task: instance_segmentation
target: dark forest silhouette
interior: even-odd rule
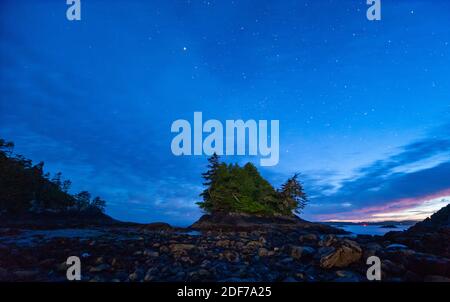
[[[45,211],[73,211],[94,213],[97,212],[101,213],[104,212],[106,202],[99,197],[91,198],[91,193],[84,191],[73,195],[69,193],[71,182],[70,180],[62,180],[62,173],[56,173],[53,177],[48,173],[44,173],[44,162],[33,165],[32,161],[21,155],[14,154],[14,143],[0,139],[0,213],[20,214],[27,212],[32,212],[39,213]]]

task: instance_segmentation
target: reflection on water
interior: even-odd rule
[[[341,225],[337,226],[334,226],[343,229],[349,232],[351,232],[355,234],[366,235],[383,235],[388,232],[393,231],[403,231],[409,228],[411,226],[409,225],[395,225],[395,228],[386,228],[381,226],[383,225]]]

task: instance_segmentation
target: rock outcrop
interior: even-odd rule
[[[236,231],[268,230],[271,229],[299,230],[303,230],[312,233],[316,232],[320,233],[337,234],[347,234],[347,232],[333,227],[318,223],[314,223],[306,221],[295,216],[258,216],[243,214],[224,214],[216,213],[218,214],[204,215],[196,222],[190,226],[191,229],[205,231],[211,230],[216,231],[220,230],[227,231],[231,230]]]
[[[446,205],[448,206],[442,208],[430,217],[421,222],[419,222],[410,228],[407,232],[412,234],[413,233],[434,232],[442,230],[449,229],[450,227],[450,204]]]
[[[417,251],[427,253],[438,255],[443,257],[450,258],[450,204],[449,204],[425,220],[416,224],[404,232],[389,232],[383,237],[396,243],[403,244]]]

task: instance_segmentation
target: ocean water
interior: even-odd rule
[[[382,225],[339,225],[341,226],[336,226],[334,227],[340,228],[352,233],[359,235],[383,235],[388,232],[393,231],[403,231],[409,228],[411,226],[409,225],[396,225],[395,224],[396,228],[384,228],[380,226]]]

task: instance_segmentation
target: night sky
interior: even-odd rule
[[[192,121],[195,110],[203,112],[204,119],[280,120],[280,162],[274,167],[259,167],[259,157],[236,156],[223,158],[228,162],[255,162],[262,174],[276,187],[295,172],[299,172],[311,202],[302,217],[311,220],[378,220],[423,218],[450,202],[450,0],[382,0],[382,21],[367,21],[365,0],[201,1],[190,0],[132,1],[82,0],[82,20],[69,22],[66,18],[66,0],[1,0],[0,5],[0,137],[16,142],[15,151],[37,162],[43,159],[47,172],[60,172],[73,182],[72,192],[87,190],[107,200],[107,213],[118,219],[141,222],[164,221],[177,225],[187,225],[202,215],[195,204],[203,187],[200,175],[207,163],[206,156],[175,157],[171,151],[171,123],[179,118]]]

